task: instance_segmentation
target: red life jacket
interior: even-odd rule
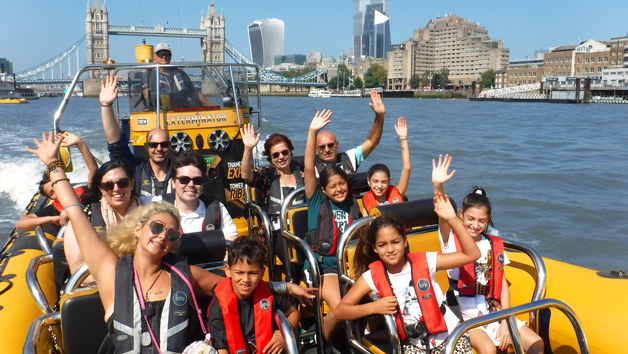
[[[504,270],[504,251],[503,240],[497,237],[485,235],[491,244],[491,266],[492,272],[487,284],[490,290],[488,295],[484,294],[476,294],[475,263],[471,263],[459,268],[459,278],[457,287],[460,295],[462,296],[485,295],[490,300],[494,299],[501,302],[502,283]],[[453,236],[455,244],[456,250],[460,251],[461,247],[458,239],[454,232]]]
[[[85,194],[85,191],[83,187],[76,187],[78,188],[74,188],[74,191],[80,201],[82,201],[83,198]],[[63,209],[62,204],[57,201],[55,201],[52,203],[56,210],[60,213]]]
[[[412,281],[422,313],[420,320],[424,323],[431,334],[443,332],[448,330],[447,326],[434,292],[425,253],[409,253],[407,257],[410,264],[412,276]],[[386,269],[381,261],[375,261],[369,265],[374,283],[379,293],[384,297],[394,296]],[[398,331],[402,340],[406,340],[406,334],[404,328],[404,320],[398,305],[398,309],[395,315],[395,320]]]
[[[391,204],[399,203],[403,202],[402,196],[398,190],[395,186],[389,185],[386,192],[386,200]],[[379,204],[376,200],[374,193],[370,190],[366,195],[364,195],[362,200],[365,208],[366,208],[367,213],[370,213],[371,208],[379,206]]]
[[[238,311],[238,299],[233,289],[231,278],[225,278],[217,284],[214,291],[215,297],[221,307],[230,354],[241,353],[239,350],[245,350],[247,353],[247,347],[241,329],[241,323]],[[259,354],[263,350],[273,337],[272,325],[272,309],[273,297],[267,284],[261,281],[253,292],[254,314],[255,344]]]

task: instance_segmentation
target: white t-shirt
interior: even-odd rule
[[[392,290],[396,297],[404,319],[404,324],[413,324],[417,323],[422,315],[415,289],[412,284],[412,279],[411,268],[408,262],[405,267],[401,272],[394,274],[388,273],[389,278],[392,286]],[[447,333],[443,332],[430,337],[430,341],[434,340],[432,347],[436,347],[446,340],[451,332],[459,322],[457,317],[448,307],[444,316],[448,331]],[[434,277],[436,273],[436,262],[437,252],[427,252],[426,257],[431,281],[438,305],[442,304],[443,300],[443,293]],[[370,270],[362,274],[362,275],[371,289],[377,291]],[[415,338],[410,338],[411,343],[421,348],[424,348],[419,339]]]
[[[186,214],[180,211],[181,219],[181,227],[184,233],[196,232],[203,231],[203,224],[206,213],[206,207],[204,203],[199,200],[199,205],[197,209],[190,214]],[[219,202],[221,221],[221,229],[225,237],[226,238],[238,236],[238,231],[228,211],[224,205]],[[159,202],[163,200],[162,196],[147,196],[139,198],[143,205],[152,201]],[[175,205],[176,207],[176,200]]]
[[[488,314],[489,310],[485,296],[481,295],[469,296],[458,296],[457,292],[458,301],[462,314],[473,318],[477,317],[481,314]],[[491,245],[489,240],[485,237],[481,235],[481,240],[476,243],[481,253],[480,258],[475,262],[481,265],[485,265],[488,264],[488,254],[490,253]],[[443,253],[453,253],[457,251],[453,239],[453,231],[450,231],[449,240],[447,247],[444,246],[442,236],[439,228],[439,236],[441,247]],[[450,279],[455,280],[459,280],[459,268],[447,270]],[[484,276],[484,272],[481,271],[476,281],[485,286],[489,282]],[[510,263],[510,262],[505,252],[504,253],[504,266]]]

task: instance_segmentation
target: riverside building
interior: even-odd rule
[[[379,23],[375,13],[376,11],[387,17],[389,16],[389,0],[353,0],[353,45],[350,51],[349,56],[360,58],[361,57],[370,57],[381,58],[386,57],[386,54],[391,48],[390,21],[388,20],[383,23]]]
[[[449,86],[462,85],[470,85],[472,81],[479,81],[482,73],[490,69],[497,70],[507,68],[509,61],[509,49],[504,48],[502,41],[490,38],[488,32],[485,28],[456,15],[450,14],[443,18],[439,17],[430,20],[425,27],[415,30],[412,37],[401,44],[394,46],[387,56],[388,82],[389,88],[398,89],[406,88],[412,75],[422,76],[426,71],[430,76],[445,67],[449,70]]]

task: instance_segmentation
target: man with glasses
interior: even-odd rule
[[[115,117],[112,105],[118,94],[117,82],[118,78],[111,74],[106,77],[105,82],[101,82],[100,102],[103,127],[108,141],[108,148],[110,159],[122,158],[128,161],[135,169],[135,192],[142,196],[160,195],[171,191],[168,182],[170,178],[170,167],[169,152],[171,143],[167,132],[160,128],[155,128],[149,131],[146,136],[145,148],[149,157],[148,161],[141,158],[136,158],[130,150],[128,137],[122,133],[119,125]]]
[[[378,144],[382,134],[385,111],[385,108],[380,96],[375,90],[371,90],[371,95],[372,103],[368,104],[376,114],[372,127],[365,141],[360,145],[352,149],[346,151],[339,154],[338,151],[340,145],[338,140],[334,134],[330,131],[320,132],[317,137],[317,141],[316,145],[318,153],[315,163],[317,178],[321,171],[327,167],[335,165],[340,167],[348,173],[352,173],[356,172],[360,165],[368,156]]]
[[[204,174],[206,170],[206,163],[203,157],[196,151],[191,150],[178,155],[173,159],[171,169],[172,178],[170,182],[174,193],[169,193],[158,196],[148,196],[140,198],[143,204],[153,201],[165,201],[171,203],[179,210],[181,217],[181,227],[184,233],[204,231],[218,229],[222,230],[226,240],[235,240],[238,236],[238,231],[226,207],[213,195],[202,195],[203,190]]]
[[[169,109],[191,107],[205,107],[213,105],[200,93],[196,90],[186,72],[178,68],[162,67],[159,71],[160,96],[168,95],[169,104],[162,102],[162,107]],[[156,83],[154,70],[148,70],[142,86],[142,94],[147,103],[147,110],[155,110],[156,96],[157,92],[155,87]],[[171,61],[172,55],[171,49],[167,43],[160,43],[155,46],[153,56],[155,63],[161,65],[169,65]]]

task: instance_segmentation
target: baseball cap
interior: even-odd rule
[[[154,51],[156,53],[162,50],[166,50],[172,52],[172,51],[169,45],[165,43],[160,43],[155,46]]]

